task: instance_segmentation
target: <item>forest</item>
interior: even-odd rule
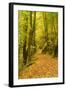
[[[28,11],[18,10],[18,77],[19,79],[30,78],[40,78],[57,77],[58,75],[58,13],[56,12],[49,12],[33,11]]]

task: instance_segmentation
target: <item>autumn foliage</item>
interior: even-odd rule
[[[40,78],[57,77],[58,75],[58,13],[56,12],[46,12],[30,11],[25,11],[19,10],[18,13],[18,77],[19,79],[30,78]]]

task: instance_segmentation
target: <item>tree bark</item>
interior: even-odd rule
[[[43,24],[44,30],[44,46],[42,50],[42,52],[45,52],[45,54],[48,49],[48,25],[47,20],[47,16],[46,12],[41,13],[43,14],[43,20],[44,26]]]
[[[24,39],[23,50],[23,64],[26,65],[27,61],[27,57],[28,55],[27,50],[26,46],[27,48],[27,35],[28,23],[28,18],[29,17],[25,16],[25,22],[26,20],[25,28],[25,32],[26,34]]]
[[[27,63],[29,63],[31,60],[31,46],[32,34],[31,36],[32,32],[32,11],[30,11],[30,29],[29,33],[28,46],[28,59]]]

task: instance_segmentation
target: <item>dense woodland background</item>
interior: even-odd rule
[[[19,75],[18,78],[20,79],[25,78],[29,78],[46,77],[56,77],[58,74],[58,63],[57,59],[58,55],[58,13],[56,12],[46,12],[30,11],[25,11],[19,10],[18,13],[18,71]]]

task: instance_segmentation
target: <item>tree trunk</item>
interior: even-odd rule
[[[48,25],[47,20],[47,16],[46,12],[43,12],[43,20],[44,26],[43,24],[44,30],[44,46],[42,50],[42,52],[45,52],[46,53],[48,49]]]
[[[34,16],[33,27],[33,39],[34,51],[35,53],[36,47],[35,39],[35,35],[36,25],[36,11],[34,11]]]
[[[32,34],[31,36],[32,32],[32,11],[30,11],[30,29],[29,33],[28,46],[28,59],[27,63],[29,63],[31,60],[31,46]]]
[[[25,16],[25,23],[26,21],[25,28],[25,32],[26,34],[25,35],[23,47],[23,64],[26,65],[27,63],[27,57],[28,55],[27,50],[26,46],[27,48],[27,35],[28,23],[28,18],[29,17]]]
[[[23,64],[26,65],[27,61],[27,55],[26,44],[26,39],[25,39],[23,47]]]

